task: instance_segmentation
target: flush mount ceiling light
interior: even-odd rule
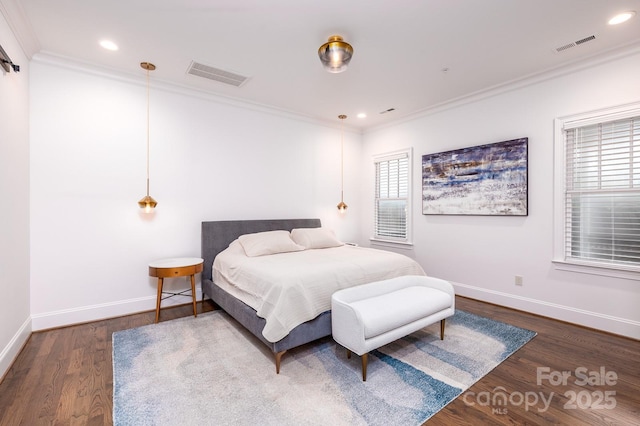
[[[337,207],[340,213],[344,213],[348,206],[344,203],[343,199],[344,179],[344,138],[343,123],[347,116],[342,114],[337,117],[341,120],[341,200]]]
[[[150,71],[157,69],[155,65],[148,62],[143,62],[139,65],[148,72],[146,73],[147,91],[147,140],[146,163],[146,196],[141,199],[138,203],[139,207],[144,209],[145,213],[151,213],[158,203],[149,195],[149,166],[150,140],[149,133],[150,135],[149,114],[149,92],[150,92],[149,75]]]
[[[608,22],[609,25],[616,25],[627,21],[632,18],[636,15],[636,11],[628,11],[619,14],[610,19]]]
[[[338,35],[329,36],[328,42],[322,45],[318,50],[319,57],[324,67],[328,72],[335,73],[340,73],[346,69],[353,55],[353,49],[351,45],[344,41],[342,37]]]

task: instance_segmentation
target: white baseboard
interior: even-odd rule
[[[623,318],[544,301],[458,283],[452,283],[458,295],[524,311],[559,320],[640,340],[640,322]]]
[[[534,299],[458,283],[452,282],[458,295],[467,297],[540,315],[640,340],[640,322],[623,318]],[[25,323],[14,339],[19,350],[31,331],[34,331],[126,315],[155,309],[156,300],[155,295],[139,298],[32,315],[30,324]],[[10,355],[11,344],[0,355],[0,372],[4,365],[5,357],[9,357],[9,364],[17,354]],[[162,308],[185,303],[181,298],[172,298],[162,301]],[[201,290],[197,289],[196,300],[201,301]]]
[[[12,338],[7,345],[0,353],[0,380],[2,379],[19,353],[23,346],[30,336],[32,329],[32,323],[31,318],[28,317]]]
[[[144,297],[124,300],[101,304],[80,307],[38,314],[32,314],[32,327],[34,331],[99,320],[132,314],[156,309],[156,296],[146,296]],[[189,303],[188,298],[178,297],[167,299],[162,301],[161,308]],[[196,300],[201,301],[201,291],[198,287],[196,290]]]

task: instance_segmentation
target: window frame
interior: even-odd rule
[[[553,255],[552,262],[555,268],[559,270],[618,278],[636,280],[640,279],[640,267],[612,264],[587,260],[567,259],[565,237],[567,228],[565,219],[566,199],[565,195],[566,181],[566,162],[567,156],[566,149],[565,130],[623,119],[640,116],[640,102],[628,104],[555,118],[554,123],[554,176],[553,183],[554,187],[553,194]]]
[[[369,240],[377,244],[403,247],[404,246],[413,246],[412,233],[412,223],[413,211],[412,194],[413,148],[407,148],[395,151],[373,155],[373,159],[372,163],[374,171],[374,187],[373,202],[374,206],[373,231],[373,235]],[[378,191],[377,184],[378,186],[377,164],[383,162],[407,156],[407,188],[405,217],[406,219],[406,238],[395,238],[381,235],[377,235],[377,211]]]

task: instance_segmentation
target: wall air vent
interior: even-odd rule
[[[217,68],[192,61],[187,71],[188,74],[194,75],[216,81],[226,84],[238,87],[242,86],[249,78],[236,73]]]
[[[565,44],[554,49],[555,53],[559,53],[569,49],[583,44],[596,39],[596,35],[591,35],[589,36],[576,41]]]
[[[579,45],[585,43],[589,41],[595,40],[595,35],[590,35],[592,36],[586,37],[584,38],[575,42],[576,45]]]
[[[392,107],[380,112],[380,114],[385,114],[390,112],[395,111],[395,108]]]

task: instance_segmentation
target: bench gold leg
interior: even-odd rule
[[[440,330],[441,340],[445,339],[444,338],[445,323],[445,319],[442,319],[440,323]]]
[[[366,381],[367,370],[368,358],[368,353],[364,353],[361,358],[362,358],[362,369],[363,381]]]

